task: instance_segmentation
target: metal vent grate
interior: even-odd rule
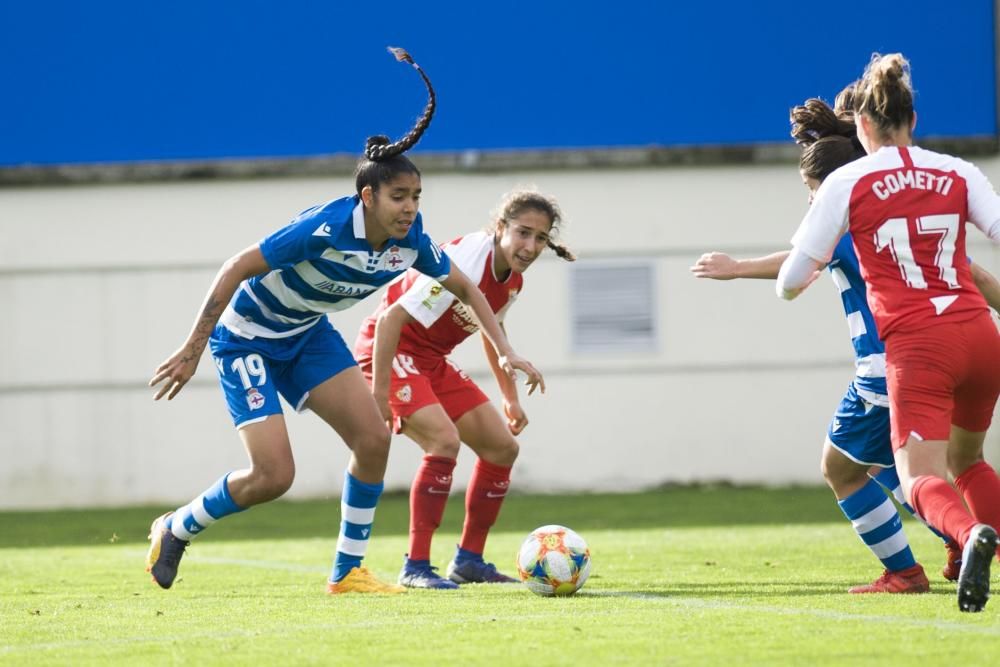
[[[655,269],[651,261],[633,262],[625,263],[577,264],[571,268],[572,346],[576,352],[646,352],[655,350],[657,340],[655,302]]]

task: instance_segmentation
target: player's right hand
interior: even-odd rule
[[[512,435],[519,435],[528,424],[528,419],[519,402],[503,400],[503,405],[504,413],[507,418],[507,426]]]
[[[516,377],[514,370],[519,370],[525,373],[527,376],[525,383],[528,388],[528,395],[531,395],[536,389],[540,389],[541,393],[545,393],[545,385],[543,376],[529,361],[513,353],[499,358],[500,367],[512,377]]]
[[[163,384],[154,396],[154,400],[158,400],[165,395],[169,401],[179,392],[195,373],[201,356],[200,351],[195,351],[190,345],[185,345],[159,366],[147,386],[154,387],[162,382]]]
[[[737,261],[727,254],[719,252],[710,252],[702,255],[689,270],[698,278],[709,278],[719,280],[731,280],[737,277],[736,273]]]

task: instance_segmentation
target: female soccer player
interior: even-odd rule
[[[478,323],[442,282],[410,270],[405,277],[390,285],[377,311],[361,326],[354,352],[372,386],[383,416],[394,423],[394,431],[406,434],[426,452],[411,487],[410,544],[398,582],[408,587],[453,589],[462,583],[515,581],[484,560],[483,553],[488,531],[495,522],[508,489],[511,469],[519,451],[515,437],[529,423],[509,375],[503,371],[493,347],[483,346],[502,393],[506,423],[478,386],[447,357],[456,345],[477,331]],[[508,194],[491,229],[464,236],[444,246],[448,255],[478,286],[501,321],[522,287],[522,275],[547,246],[568,262],[576,259],[568,250],[552,241],[562,219],[555,201],[537,192],[519,191]],[[452,482],[452,474],[462,441],[479,456],[466,493],[466,516],[460,545],[443,578],[429,562],[432,537],[441,521]]]
[[[884,371],[884,350],[866,300],[866,288],[861,276],[849,233],[837,244],[828,268],[840,292],[856,356],[856,374],[828,427],[821,463],[824,476],[846,517],[851,521],[862,540],[884,565],[884,574],[870,584],[849,589],[853,593],[917,593],[929,591],[929,582],[912,555],[898,514],[879,486],[892,493],[908,510],[893,463],[889,424],[888,401]],[[793,137],[805,147],[800,162],[800,173],[812,196],[820,184],[834,170],[864,155],[850,112],[836,112],[819,99],[812,99],[792,110]],[[762,257],[738,261],[721,252],[703,255],[691,270],[696,276],[724,280],[736,278],[776,278],[788,250]],[[1000,282],[976,264],[970,266],[977,285],[994,308],[1000,308]],[[957,580],[962,555],[957,545],[947,539],[948,559],[942,574],[948,580]],[[837,100],[846,99],[843,91]]]
[[[793,249],[778,274],[777,291],[782,298],[793,299],[812,282],[818,268],[829,261],[840,237],[850,228],[869,293],[869,302],[885,343],[892,443],[900,480],[913,508],[929,523],[964,547],[958,583],[958,604],[961,611],[980,612],[988,600],[990,565],[998,543],[994,526],[1000,525],[1000,478],[982,458],[983,443],[1000,390],[1000,337],[982,294],[974,288],[965,252],[965,222],[971,222],[996,242],[1000,242],[1000,199],[979,169],[963,160],[911,146],[915,118],[908,63],[901,54],[874,55],[857,87],[854,103],[858,136],[868,155],[834,172],[825,180],[793,240]],[[962,496],[946,481],[950,463],[952,471],[968,465],[955,480]]]
[[[341,503],[342,521],[328,592],[403,592],[402,587],[382,582],[360,565],[369,539],[375,508],[382,489],[390,436],[380,412],[342,337],[332,327],[325,314],[350,307],[411,267],[433,277],[473,310],[494,347],[503,372],[524,371],[532,388],[543,380],[532,364],[514,354],[486,299],[425,233],[418,207],[421,188],[420,171],[403,153],[419,141],[435,110],[435,95],[428,78],[407,53],[396,48],[393,55],[417,69],[429,92],[429,102],[415,126],[401,141],[390,143],[386,136],[371,137],[356,170],[356,194],[307,209],[285,227],[225,262],[214,280],[188,338],[179,350],[158,367],[149,385],[161,385],[154,397],[173,399],[194,373],[206,343],[210,344],[228,406],[249,457],[250,467],[228,473],[190,503],[153,521],[146,567],[161,588],[171,587],[186,545],[202,530],[223,517],[281,496],[293,484],[294,462],[278,394],[298,410],[309,408],[334,428],[352,450]]]

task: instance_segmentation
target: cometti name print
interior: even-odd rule
[[[943,195],[948,195],[954,180],[948,176],[939,176],[920,170],[907,169],[900,170],[893,174],[888,174],[873,184],[872,189],[875,195],[881,200],[887,200],[890,196],[907,188],[913,188],[927,190],[931,190]]]

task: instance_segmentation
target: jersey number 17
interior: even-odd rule
[[[901,276],[908,286],[917,289],[928,289],[928,284],[923,271],[923,267],[916,262],[913,252],[907,218],[890,218],[877,228],[874,236],[876,251],[880,253],[888,248],[900,271]],[[917,235],[939,236],[933,264],[938,273],[938,277],[951,289],[959,288],[954,259],[955,246],[961,222],[959,214],[941,214],[920,217],[916,219]]]

